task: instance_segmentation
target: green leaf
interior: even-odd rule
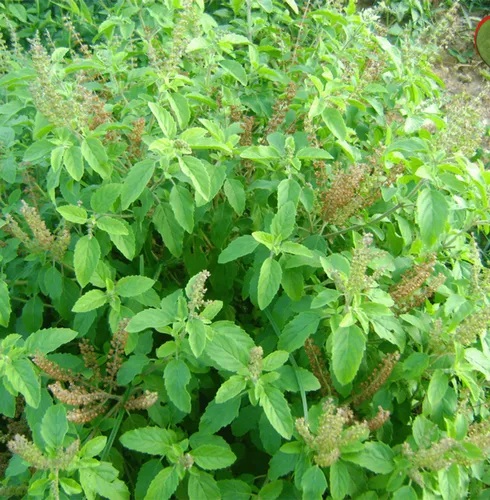
[[[303,271],[299,268],[287,268],[282,272],[281,285],[288,296],[292,301],[298,301],[302,298],[305,291],[304,288],[304,280]]]
[[[47,329],[41,329],[31,334],[26,341],[25,346],[27,353],[34,355],[39,352],[43,354],[46,354],[56,350],[61,346],[69,342],[77,337],[78,333],[72,329],[66,328],[49,328]]]
[[[93,170],[97,173],[104,179],[109,178],[112,172],[112,168],[108,161],[107,154],[103,145],[96,137],[89,137],[82,140],[81,151],[84,158]]]
[[[100,258],[101,252],[97,239],[88,235],[85,235],[79,239],[75,247],[74,254],[74,262],[75,276],[81,287],[85,287],[89,282],[92,275],[96,268]]]
[[[76,302],[72,308],[72,311],[77,313],[82,312],[87,312],[98,308],[102,306],[107,303],[108,298],[105,292],[98,290],[90,290],[90,291],[81,296]]]
[[[292,233],[295,227],[296,209],[295,205],[291,200],[282,205],[279,209],[276,215],[273,217],[271,225],[271,232],[274,236],[283,240],[289,237]]]
[[[100,229],[110,234],[119,235],[128,235],[128,230],[124,223],[117,219],[109,216],[103,216],[98,218],[96,222],[96,226]]]
[[[176,220],[170,205],[166,203],[161,203],[156,209],[152,220],[157,230],[160,234],[164,242],[171,254],[175,257],[180,257],[183,249],[183,244],[184,230]]]
[[[270,250],[274,247],[275,239],[273,235],[269,233],[262,231],[256,231],[252,233],[252,237],[258,242],[264,245]]]
[[[222,428],[228,425],[234,421],[238,415],[241,403],[241,398],[234,398],[218,404],[216,401],[211,401],[207,406],[205,411],[201,417],[199,425],[199,429],[200,433],[213,434]]]
[[[298,6],[297,5],[295,1],[296,0],[284,0],[287,5],[292,9],[295,14],[298,14],[299,12]]]
[[[41,427],[41,434],[47,446],[51,447],[53,449],[59,449],[63,444],[65,436],[68,431],[68,423],[66,415],[66,410],[64,406],[60,404],[49,407],[42,420]]]
[[[199,500],[220,499],[221,497],[219,488],[214,478],[210,474],[194,469],[189,477],[188,490],[189,500]]]
[[[197,318],[191,318],[186,324],[186,330],[189,336],[189,344],[191,348],[192,352],[196,358],[200,357],[205,348],[206,342],[206,329],[205,325],[201,319]]]
[[[339,327],[334,331],[333,338],[332,359],[333,371],[339,382],[343,385],[350,383],[354,378],[357,373],[365,351],[366,345],[366,339],[361,329],[357,325],[352,325],[348,327]]]
[[[64,206],[55,208],[59,214],[66,220],[70,222],[76,223],[83,224],[87,222],[87,213],[84,208],[73,205],[68,205]]]
[[[430,404],[433,407],[437,406],[443,399],[448,389],[449,380],[449,376],[441,369],[436,369],[431,378],[427,391],[427,396]]]
[[[233,77],[244,86],[246,86],[248,81],[246,72],[242,65],[236,61],[227,59],[220,62],[219,61],[219,65],[229,74]]]
[[[234,398],[242,392],[247,387],[247,382],[245,378],[241,375],[233,375],[221,385],[215,396],[215,400],[217,404],[221,404],[226,402]]]
[[[303,498],[310,500],[323,499],[323,494],[327,488],[327,481],[325,477],[324,472],[319,467],[315,465],[308,468],[303,475],[301,479],[301,485],[303,492]]]
[[[11,307],[10,298],[8,287],[6,283],[2,280],[0,280],[0,325],[4,327],[8,327],[11,311],[12,311]]]
[[[393,471],[394,467],[393,459],[395,454],[389,446],[381,442],[369,442],[364,444],[363,448],[359,453],[342,455],[343,459],[352,462],[378,474],[387,474]]]
[[[418,194],[416,217],[417,223],[420,229],[421,240],[428,246],[434,245],[438,239],[443,233],[448,216],[449,210],[446,198],[441,192],[431,189],[424,189]]]
[[[282,270],[280,264],[271,257],[268,257],[263,263],[260,270],[258,285],[258,305],[261,310],[265,309],[271,302],[279,289],[282,276]]]
[[[259,161],[263,161],[279,159],[280,155],[276,149],[272,147],[268,146],[252,146],[245,149],[240,155],[241,158],[255,160]]]
[[[129,260],[133,260],[135,256],[136,246],[135,236],[133,231],[131,227],[127,222],[123,220],[122,222],[125,227],[127,231],[126,235],[115,234],[113,233],[109,233],[109,237],[117,249],[125,258]]]
[[[148,159],[141,161],[132,166],[128,174],[124,180],[121,192],[121,209],[126,210],[133,202],[137,200],[152,177],[155,169],[155,161],[152,159]]]
[[[312,300],[311,307],[313,309],[320,308],[325,306],[337,300],[341,295],[339,291],[332,289],[324,289]]]
[[[21,358],[13,360],[11,363],[5,365],[5,374],[6,378],[16,392],[17,391],[23,395],[27,404],[34,408],[38,408],[41,396],[40,385],[40,381],[34,370],[33,364],[29,360]]]
[[[480,372],[485,375],[488,381],[490,381],[490,357],[487,353],[487,355],[475,348],[469,348],[465,350],[465,358],[472,366],[476,370]]]
[[[119,280],[116,284],[115,289],[116,294],[123,297],[134,297],[142,294],[151,289],[155,282],[156,281],[147,277],[141,276],[125,276]]]
[[[185,413],[190,413],[191,409],[191,397],[186,388],[191,378],[190,370],[184,361],[180,359],[174,359],[169,362],[165,368],[164,373],[165,388],[166,388],[169,398],[178,409]]]
[[[407,485],[400,488],[393,493],[392,500],[418,500],[419,497],[416,492],[415,489],[410,486]]]
[[[220,321],[213,324],[213,330],[215,334],[206,344],[205,352],[214,363],[218,369],[224,369],[232,372],[236,372],[248,366],[250,349],[255,345],[251,337],[243,330],[232,322],[226,321]]]
[[[178,473],[175,466],[171,466],[164,469],[158,473],[150,484],[144,500],[153,500],[157,499],[166,500],[170,498],[178,487],[180,480]]]
[[[126,328],[129,333],[138,332],[150,328],[160,330],[169,325],[175,320],[175,314],[171,311],[149,308],[151,309],[146,309],[138,313],[132,317]]]
[[[50,154],[52,149],[54,149],[54,145],[49,141],[44,139],[45,140],[35,141],[32,145],[28,147],[24,153],[23,162],[36,163],[43,158],[49,154]]]
[[[64,151],[63,158],[63,162],[66,169],[68,173],[75,181],[79,182],[83,176],[84,170],[84,166],[82,154],[80,146],[70,146]]]
[[[305,147],[298,151],[295,155],[298,158],[302,160],[330,159],[333,159],[332,155],[326,151],[322,149],[311,147]]]
[[[229,447],[219,446],[208,444],[210,445],[203,445],[198,447],[191,452],[196,464],[200,467],[206,470],[214,470],[228,467],[235,462],[236,456]]]
[[[180,94],[176,93],[172,94],[168,94],[167,97],[171,108],[176,118],[181,129],[185,129],[189,122],[191,116],[191,112],[186,98]]]
[[[81,494],[82,492],[82,488],[78,482],[73,479],[68,478],[64,477],[61,477],[59,481],[62,488],[64,492],[68,495],[74,495]]]
[[[122,188],[121,184],[115,183],[108,183],[110,184],[105,184],[97,188],[92,194],[90,201],[91,208],[95,211],[101,213],[112,211],[113,206],[120,195]]]
[[[226,179],[224,183],[224,191],[228,201],[233,209],[238,215],[242,215],[242,214],[245,209],[246,200],[246,196],[245,191],[242,184],[239,180],[235,179]]]
[[[190,178],[195,189],[206,201],[209,201],[211,190],[211,183],[209,175],[203,162],[197,158],[189,156],[185,156],[183,159],[179,159],[179,163],[183,173]]]
[[[172,444],[177,443],[177,437],[173,431],[168,430],[158,427],[142,427],[125,432],[120,438],[120,442],[128,449],[140,452],[154,455],[165,456],[171,448]]]
[[[103,497],[112,500],[129,500],[130,496],[127,486],[122,481],[117,479],[118,472],[109,462],[99,462],[97,467],[89,467],[79,469],[80,483],[84,491],[85,496],[91,499],[95,499],[97,494]]]
[[[281,391],[269,384],[265,384],[261,392],[259,400],[260,405],[263,409],[267,418],[276,431],[283,437],[286,439],[290,439],[293,431],[293,421],[289,406]]]
[[[218,481],[218,485],[221,495],[222,500],[249,500],[252,496],[252,489],[250,485],[245,482],[241,480],[233,479],[227,479]]]
[[[117,373],[117,377],[116,379],[119,386],[127,386],[134,380],[136,376],[141,374],[146,366],[151,362],[149,358],[142,354],[137,354],[130,356],[127,360],[123,362]]]
[[[99,455],[104,449],[106,445],[107,441],[107,436],[98,436],[92,439],[91,439],[84,445],[80,451],[80,457],[86,457],[90,458]]]
[[[328,108],[322,111],[322,117],[325,123],[335,137],[340,140],[345,140],[347,136],[347,129],[344,120],[342,116],[338,110],[334,108]]]
[[[330,466],[330,494],[334,500],[342,500],[349,494],[352,481],[350,477],[349,472],[346,466],[342,461],[338,460]]]
[[[293,202],[295,207],[297,206],[298,202],[300,196],[301,188],[299,184],[296,180],[292,179],[283,179],[278,186],[278,208],[282,207],[285,204],[289,201]]]
[[[267,356],[263,360],[262,367],[263,371],[272,371],[276,370],[280,367],[287,361],[289,357],[289,353],[285,351],[278,350],[273,352]]]
[[[278,348],[288,352],[292,352],[303,346],[307,338],[316,332],[321,318],[317,313],[308,311],[299,314],[290,321],[284,328],[279,339]]]
[[[309,257],[309,258],[313,257],[313,254],[308,248],[301,244],[289,241],[286,241],[281,244],[280,250],[285,253],[302,256]]]
[[[174,213],[175,218],[182,228],[189,233],[192,233],[194,226],[194,209],[195,205],[191,194],[186,188],[180,185],[174,185],[170,193],[169,201]]]
[[[8,392],[3,383],[2,384],[0,380],[0,414],[1,414],[9,418],[14,418],[16,410],[16,401],[15,396]],[[237,412],[238,415],[238,409]]]
[[[249,235],[243,235],[245,236],[240,236],[231,242],[220,254],[218,258],[218,263],[223,264],[230,262],[251,253],[258,247],[259,243],[253,236]]]
[[[170,113],[157,104],[155,103],[149,102],[148,105],[151,111],[157,120],[159,126],[163,133],[167,138],[172,139],[175,137],[177,130],[176,124]]]

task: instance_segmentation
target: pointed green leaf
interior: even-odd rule
[[[155,282],[155,281],[150,278],[142,276],[125,276],[119,280],[116,284],[115,288],[115,292],[120,296],[125,297],[134,297],[142,294],[151,289]]]
[[[88,235],[86,235],[79,239],[75,247],[74,254],[74,263],[75,275],[82,288],[88,284],[92,275],[96,268],[100,258],[101,252],[97,239]]]
[[[186,324],[186,330],[189,336],[189,344],[193,353],[196,358],[200,357],[205,348],[206,342],[206,327],[202,320],[198,318],[191,318]]]
[[[166,455],[172,445],[177,441],[177,437],[173,431],[157,427],[142,427],[125,432],[120,438],[121,443],[128,449],[144,453],[162,456]]]
[[[209,175],[203,162],[197,158],[189,156],[186,156],[182,159],[178,159],[183,173],[190,178],[194,187],[205,200],[209,202],[211,190],[211,183]]]
[[[219,404],[215,401],[211,401],[206,408],[205,412],[201,417],[199,425],[199,432],[207,434],[215,434],[217,431],[233,422],[238,415],[241,403],[241,398],[234,398]]]
[[[271,302],[279,289],[280,283],[281,283],[282,271],[280,264],[271,257],[268,257],[261,266],[258,283],[258,305],[261,310],[265,309]]]
[[[249,235],[245,235],[237,238],[230,243],[220,254],[217,261],[221,264],[227,263],[249,254],[251,253],[258,247],[259,243],[253,236]]]
[[[11,307],[10,298],[8,287],[6,283],[2,280],[0,280],[0,325],[4,327],[8,327],[11,311],[12,311]]]
[[[137,200],[152,177],[155,169],[155,161],[152,159],[146,159],[139,162],[132,166],[128,174],[124,180],[121,195],[121,209],[125,210],[136,200]]]
[[[105,179],[111,176],[112,168],[108,161],[107,154],[103,145],[100,140],[94,137],[89,137],[82,140],[81,151],[84,158],[93,170],[99,174],[104,179]]]
[[[67,328],[49,328],[45,329],[41,329],[31,334],[26,341],[25,346],[27,353],[33,355],[39,352],[46,354],[56,350],[61,346],[69,342],[77,337],[78,333],[74,330]]]
[[[221,499],[220,491],[216,481],[213,476],[205,472],[195,469],[189,477],[188,490],[189,500],[198,500]]]
[[[303,346],[307,338],[316,332],[321,318],[318,314],[314,312],[307,311],[298,314],[285,326],[278,343],[278,348],[286,351],[291,352]]]
[[[174,185],[170,193],[169,201],[174,213],[175,218],[182,228],[189,233],[191,233],[194,227],[194,209],[195,205],[191,194],[183,185]]]
[[[65,436],[68,431],[68,424],[65,407],[61,404],[49,407],[44,415],[41,425],[41,434],[47,446],[48,446],[54,449],[59,449],[63,444]]]
[[[177,130],[176,124],[170,113],[159,105],[155,103],[149,102],[148,105],[151,111],[157,120],[159,126],[163,133],[167,138],[172,139],[175,137]]]
[[[185,413],[190,413],[191,409],[191,397],[186,388],[191,378],[190,370],[184,361],[180,359],[174,359],[169,362],[165,368],[164,373],[165,388],[166,388],[169,398],[178,409]]]
[[[83,224],[87,222],[87,213],[84,208],[73,205],[67,205],[56,208],[57,212],[66,220],[70,222],[76,223]]]
[[[334,108],[326,108],[322,113],[322,117],[325,123],[335,137],[340,140],[345,140],[347,135],[347,129],[344,120],[342,116],[338,110]]]
[[[429,247],[435,244],[439,237],[443,234],[445,226],[449,213],[449,209],[446,198],[442,193],[433,189],[424,189],[418,194],[416,218],[420,229],[421,240]]]
[[[70,146],[64,151],[63,158],[63,162],[66,169],[70,176],[76,181],[80,181],[83,175],[84,171],[84,167],[82,154],[80,146]]]
[[[224,183],[224,191],[228,201],[233,209],[238,215],[242,214],[245,208],[246,198],[245,191],[242,184],[239,180],[235,179],[227,179]]]
[[[170,205],[166,203],[163,203],[157,207],[153,216],[153,222],[157,230],[160,234],[165,244],[170,252],[174,257],[178,257],[182,254],[183,246],[184,230],[176,220]]]
[[[119,235],[128,235],[128,230],[124,223],[117,219],[109,216],[103,216],[98,218],[96,222],[96,226],[100,229],[110,234]]]
[[[293,431],[293,420],[291,414],[289,405],[280,390],[271,385],[265,384],[263,388],[259,401],[270,423],[279,434],[286,439],[290,439]]]
[[[38,408],[41,396],[40,385],[40,381],[34,370],[33,364],[27,359],[22,358],[13,360],[11,363],[5,365],[5,374],[6,378],[14,390],[17,391],[24,396],[26,403],[33,408]]]
[[[91,290],[79,298],[73,306],[72,311],[77,313],[82,312],[87,312],[98,308],[102,306],[107,303],[108,298],[105,292],[98,290]]]
[[[226,381],[221,385],[217,393],[216,392],[215,400],[217,404],[221,404],[226,402],[234,398],[242,392],[247,386],[247,382],[245,378],[241,375],[233,375]]]
[[[291,200],[282,205],[279,209],[277,213],[272,220],[271,227],[271,231],[274,236],[284,240],[290,236],[294,230],[296,214],[296,209],[294,204]]]
[[[227,59],[220,62],[219,64],[226,72],[232,76],[245,87],[247,84],[247,75],[245,70],[241,64],[236,61]]]
[[[236,456],[229,447],[219,446],[208,444],[210,445],[203,445],[198,447],[191,452],[196,464],[200,467],[206,470],[214,470],[228,467],[235,462]]]
[[[156,499],[163,500],[167,500],[171,498],[178,486],[180,481],[179,475],[175,466],[171,466],[164,469],[158,473],[150,484],[144,500],[152,500]]]
[[[342,385],[346,385],[352,381],[357,373],[365,351],[366,345],[366,339],[364,334],[360,328],[354,324],[348,327],[340,327],[335,330],[333,336],[332,361],[333,369],[334,373],[338,380]]]
[[[321,468],[315,465],[308,468],[303,475],[301,479],[301,484],[303,492],[303,498],[305,498],[313,500],[317,499],[321,500],[325,497],[323,495],[327,487],[327,481],[324,473]]]

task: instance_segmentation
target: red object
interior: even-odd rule
[[[478,33],[481,28],[486,22],[490,22],[490,15],[489,15],[487,16],[486,16],[479,22],[475,31],[474,38],[474,44],[478,54],[483,58],[478,49],[477,40]]]

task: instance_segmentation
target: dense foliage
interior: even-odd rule
[[[484,170],[483,123],[472,114],[471,97],[446,98],[430,63],[436,48],[392,44],[371,10],[356,12],[355,2],[299,5],[293,0],[233,0],[229,2],[120,0],[114,5],[78,0],[7,2],[2,8],[0,137],[1,157],[0,332],[1,496],[13,498],[205,499],[346,498],[487,498],[490,481],[490,424],[488,404],[490,372],[490,273],[482,262],[477,235],[488,233],[490,173]]]

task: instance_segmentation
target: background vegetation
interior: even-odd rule
[[[490,276],[486,263],[489,208],[488,136],[486,70],[475,65],[476,93],[446,94],[438,69],[448,48],[469,61],[454,40],[455,19],[472,20],[474,4],[434,7],[421,0],[382,3],[359,11],[354,2],[314,2],[239,0],[228,2],[125,0],[104,3],[75,0],[5,1],[0,5],[2,36],[0,44],[0,204],[0,414],[0,496],[7,498],[214,499],[332,498],[336,499],[489,498]]]

